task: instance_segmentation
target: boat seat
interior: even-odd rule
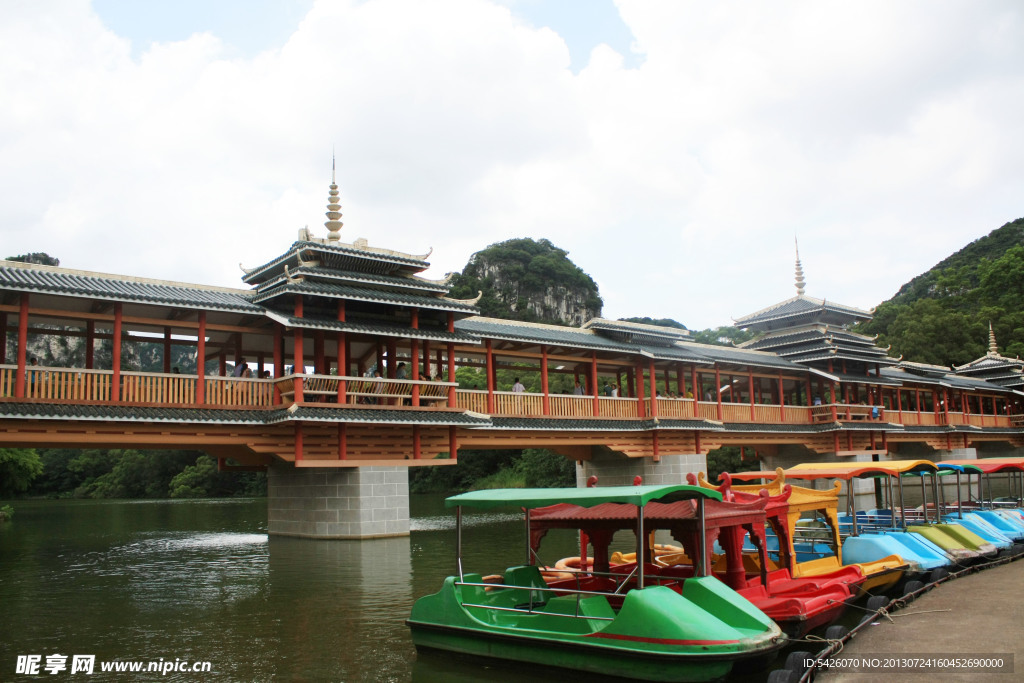
[[[546,605],[543,611],[560,614],[571,615],[578,614],[583,617],[597,617],[614,618],[616,614],[605,596],[587,596],[579,599],[579,609],[577,613],[577,597],[570,595],[551,598]]]

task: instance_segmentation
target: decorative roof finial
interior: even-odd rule
[[[328,244],[337,244],[340,240],[340,236],[339,232],[343,224],[340,219],[343,215],[340,211],[339,194],[338,187],[336,183],[335,158],[332,152],[332,181],[329,187],[329,195],[326,215],[329,219],[325,224],[328,230]]]
[[[798,296],[803,296],[805,292],[805,280],[799,255],[798,242],[795,236],[794,240],[796,248],[796,272],[795,270],[796,278],[796,287]]]
[[[996,339],[991,321],[990,320],[989,329],[989,348],[988,355],[995,356],[999,355],[998,350]]]

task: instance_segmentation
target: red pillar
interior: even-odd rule
[[[785,414],[784,381],[782,373],[780,370],[778,378],[779,406],[780,404],[780,421],[785,422]]]
[[[163,352],[163,373],[171,373],[171,327],[164,327]]]
[[[25,292],[20,294],[18,329],[17,362],[17,370],[15,386],[15,398],[25,398],[27,367],[27,339],[29,304],[29,294]]]
[[[592,351],[591,355],[590,374],[590,379],[593,396],[593,414],[596,418],[600,413],[598,380],[597,355],[596,351]]]
[[[346,423],[342,422],[338,424],[339,454],[339,460],[347,460],[347,427]]]
[[[651,380],[650,392],[651,404],[650,416],[653,418],[658,418],[657,394],[656,379],[656,373],[653,360],[649,360],[649,373]],[[655,439],[655,455],[657,455],[657,442]]]
[[[717,408],[717,419],[721,422],[723,419],[723,409],[721,391],[721,384],[720,369],[718,363],[715,363],[715,373]]]
[[[201,405],[205,404],[205,378],[206,326],[206,311],[200,311],[198,315],[197,348],[197,375],[195,395],[196,404]]]
[[[88,321],[86,327],[85,369],[94,369],[95,345],[95,321]]]
[[[417,424],[413,426],[413,458],[417,460],[421,459],[421,426]]]
[[[646,411],[644,403],[645,391],[643,370],[641,366],[637,365],[635,369],[636,378],[637,400],[637,407],[638,417],[642,418],[646,418]]]
[[[301,422],[296,422],[294,426],[294,456],[295,462],[303,461],[303,431]]]
[[[7,313],[0,312],[0,331],[2,331],[2,337],[0,337],[0,364],[6,364],[6,354],[7,330],[8,320]]]
[[[112,346],[112,367],[111,400],[117,403],[120,399],[121,357],[123,310],[123,305],[119,302],[114,304],[114,322]]]
[[[304,337],[302,328],[296,327],[293,333],[293,373],[300,375],[305,373],[303,346]],[[294,388],[293,401],[300,405],[304,400],[304,378],[300,376],[294,379]],[[294,305],[294,317],[303,319],[303,295],[296,295]],[[301,454],[301,429],[297,428],[297,454]]]
[[[541,363],[541,385],[543,397],[542,400],[543,404],[542,411],[544,415],[550,415],[549,385],[548,366],[548,354],[546,345],[541,345],[541,352],[542,356]]]
[[[410,359],[411,371],[410,376],[413,381],[419,381],[419,341],[413,338],[410,342]],[[412,390],[411,402],[413,406],[420,406],[420,388],[418,384],[414,384]],[[419,322],[418,309],[413,308],[411,312],[411,328],[418,331],[418,320]],[[418,447],[418,433],[417,428],[414,431]]]
[[[835,382],[831,380],[829,384],[830,388],[830,393],[831,415],[833,421],[837,421],[838,417],[837,414],[836,401]],[[836,437],[838,440],[838,432]],[[830,363],[831,368],[831,360]]]
[[[449,342],[447,346],[448,382],[455,382],[455,366],[454,343]],[[456,391],[456,387],[450,385],[448,392],[448,406],[453,408],[457,406]]]
[[[756,419],[755,398],[752,368],[748,367],[748,385],[750,396],[750,418],[753,423]]]
[[[487,385],[487,408],[489,414],[493,414],[495,409],[494,404],[494,362],[492,345],[492,340],[487,338],[486,343],[486,363]]]
[[[457,430],[456,425],[449,425],[449,455],[450,459],[456,460],[458,453]]]
[[[339,378],[337,394],[337,400],[339,404],[345,403],[347,399],[346,393],[347,389],[347,383],[343,378],[348,376],[348,369],[349,363],[346,331],[342,330],[337,333],[336,341],[338,362],[337,363],[337,371]],[[345,304],[345,300],[339,300],[337,304],[337,318],[338,322],[344,323],[346,315]],[[344,437],[343,429],[339,437]],[[341,455],[343,460],[345,455]]]

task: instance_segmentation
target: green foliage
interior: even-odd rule
[[[12,506],[8,505],[0,506],[0,522],[5,521],[10,521],[14,514],[14,510]]]
[[[5,260],[49,266],[60,266],[60,260],[50,256],[42,251],[16,256],[9,256]]]
[[[214,496],[221,488],[221,474],[218,470],[216,461],[207,455],[201,455],[196,460],[195,464],[187,467],[173,478],[169,485],[170,498],[202,498]]]
[[[691,336],[692,340],[698,343],[716,345],[735,345],[752,339],[755,335],[755,333],[730,326],[720,326],[722,327],[712,328],[692,332]]]
[[[666,327],[687,330],[686,326],[676,320],[669,318],[654,319],[649,317],[632,317],[628,318],[620,318],[621,321]]]
[[[520,450],[460,451],[457,465],[436,467],[410,468],[410,493],[454,493],[485,488],[531,488],[570,487],[575,485],[575,465],[572,460],[544,449],[527,449]]]
[[[545,239],[518,238],[494,244],[474,254],[461,274],[454,280],[450,294],[453,298],[474,298],[480,291],[484,294],[477,305],[484,316],[526,321],[560,324],[573,324],[572,320],[563,319],[558,310],[544,303],[549,296],[567,302],[569,309],[577,309],[577,316],[583,319],[600,316],[603,303],[595,281],[571,261],[566,251],[558,248]]]
[[[43,470],[43,465],[37,452],[33,449],[13,448],[0,449],[0,497],[9,497],[21,494],[28,490],[32,482]]]
[[[734,446],[727,446],[707,453],[707,477],[708,481],[715,484],[719,484],[718,477],[723,471],[732,473],[752,469],[757,469],[756,464],[745,463],[741,458],[741,448]]]

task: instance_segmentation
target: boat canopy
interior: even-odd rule
[[[671,503],[687,499],[702,498],[721,501],[721,493],[696,486],[683,485],[665,486],[623,486],[580,488],[542,488],[496,489],[473,491],[446,498],[446,507],[470,507],[480,509],[490,509],[503,507],[534,508],[566,503],[582,507],[590,507],[604,503],[626,503],[639,506],[643,506],[652,501]]]
[[[784,475],[789,478],[814,480],[819,479],[844,479],[889,476],[898,476],[906,474],[931,473],[938,471],[936,464],[928,460],[904,460],[884,462],[820,463],[805,463],[783,470]],[[774,478],[777,472],[767,471],[731,473],[733,479],[748,480]]]
[[[973,473],[984,473],[989,474],[998,472],[1013,471],[1020,471],[1024,470],[1024,459],[1018,458],[993,458],[989,459],[965,460],[949,460],[938,463],[939,467],[946,466],[961,466],[965,471]]]

